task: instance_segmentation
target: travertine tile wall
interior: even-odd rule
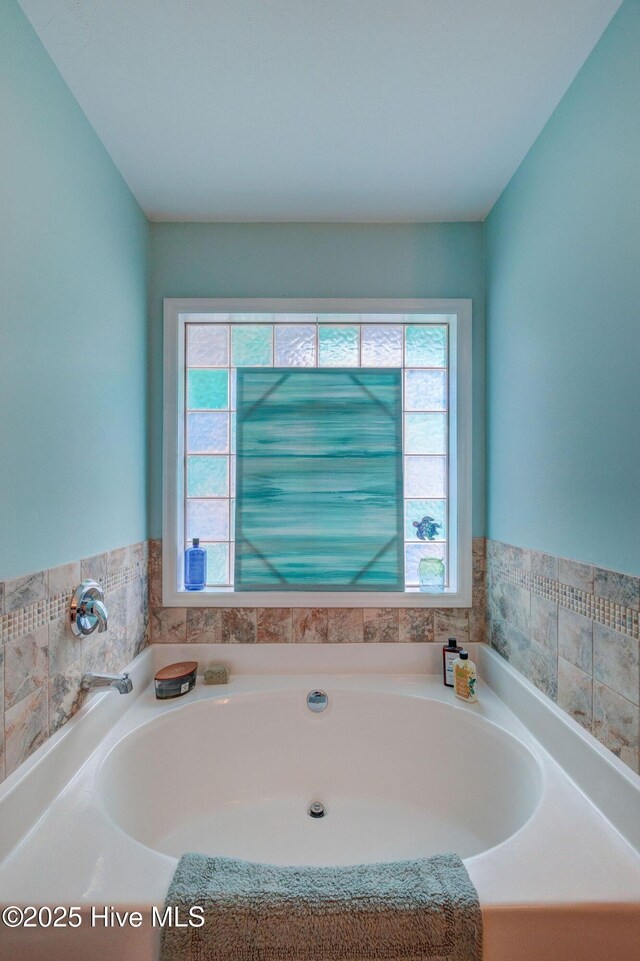
[[[486,547],[487,619],[487,637],[492,646],[539,688],[634,770],[640,772],[640,674],[639,670],[640,618],[640,578],[489,540]]]
[[[162,546],[160,539],[151,541],[149,548],[149,571],[151,643],[197,642],[262,643],[327,643],[382,642],[443,642],[450,636],[456,636],[461,642],[484,641],[484,538],[478,538],[473,541],[473,607],[469,609],[382,608],[324,609],[292,608],[163,608],[161,601]]]
[[[82,702],[80,683],[82,674],[88,671],[120,671],[148,642],[147,543],[139,544],[0,583],[0,780],[11,773],[74,714]],[[69,627],[69,604],[73,591],[85,578],[93,578],[104,587],[108,614],[108,630],[82,639],[75,638]]]
[[[84,697],[80,689],[81,676],[88,671],[119,671],[149,642],[310,643],[428,641],[442,642],[453,634],[462,642],[484,640],[484,539],[474,540],[474,565],[473,610],[377,609],[169,609],[161,607],[161,541],[142,543],[0,583],[0,780],[9,775],[77,711]],[[109,616],[108,631],[79,640],[70,632],[68,612],[71,595],[81,580],[91,577],[103,585]]]
[[[9,774],[75,713],[81,703],[80,680],[85,671],[119,671],[148,643],[196,642],[267,643],[441,642],[453,635],[462,643],[488,641],[523,674],[637,772],[640,768],[640,578],[492,541],[477,538],[473,544],[473,608],[466,609],[163,608],[161,601],[162,546],[160,541],[139,544],[59,567],[0,583],[0,779]],[[78,641],[68,627],[69,600],[75,587],[88,576],[104,584],[109,612],[109,631]]]

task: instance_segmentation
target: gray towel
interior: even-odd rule
[[[480,961],[482,954],[482,920],[477,893],[459,856],[447,853],[426,859],[338,867],[278,866],[190,853],[182,855],[169,889],[166,905],[177,907],[182,921],[193,904],[203,907],[205,922],[202,927],[165,927],[162,933],[161,961],[383,961]]]

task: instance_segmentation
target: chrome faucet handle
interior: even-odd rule
[[[104,602],[104,594],[102,589],[96,581],[90,580],[84,580],[76,590],[71,600],[70,613],[70,623],[72,632],[78,637],[88,636],[96,630],[102,632],[107,629],[108,615]]]
[[[97,629],[99,633],[107,631],[107,624],[108,616],[106,608],[103,602],[97,599],[92,602],[91,609],[91,613],[97,617],[98,621],[98,627]]]

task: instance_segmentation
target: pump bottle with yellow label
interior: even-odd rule
[[[467,651],[462,650],[457,658],[453,661],[454,691],[456,696],[461,699],[468,702],[477,702],[476,685],[477,680],[476,673],[476,668],[474,662],[470,660]]]

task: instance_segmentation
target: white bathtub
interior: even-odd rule
[[[312,714],[305,703],[311,681],[254,678],[243,690],[199,690],[203,698],[175,704],[159,716],[132,731],[113,747],[101,768],[98,790],[108,813],[127,834],[151,848],[174,857],[191,850],[280,864],[348,864],[420,857],[454,849],[464,858],[479,854],[512,836],[532,815],[542,793],[541,764],[524,744],[481,716],[481,706],[472,712],[428,695],[424,689],[375,679],[366,686],[338,677],[326,682],[329,704],[322,714]],[[307,815],[310,803],[320,800],[325,807],[326,817],[316,821]]]
[[[480,701],[474,706],[457,701],[438,676],[440,650],[429,645],[241,646],[154,646],[133,663],[134,695],[100,694],[0,788],[0,902],[4,905],[78,906],[83,913],[80,927],[12,929],[0,925],[0,957],[19,960],[118,958],[128,961],[154,959],[159,929],[153,926],[152,905],[161,905],[178,856],[186,849],[284,864],[343,864],[424,856],[453,849],[462,856],[479,893],[485,919],[485,961],[608,961],[637,961],[640,934],[640,780],[490,651],[479,649]],[[188,657],[231,664],[231,684],[210,688],[199,682],[192,694],[172,701],[156,702],[150,680],[159,665]],[[318,686],[328,693],[329,707],[315,715],[306,706],[306,694]],[[108,907],[142,912],[140,928],[115,920]],[[313,800],[325,804],[326,817],[312,820],[307,811]],[[91,906],[101,906],[92,926]]]

